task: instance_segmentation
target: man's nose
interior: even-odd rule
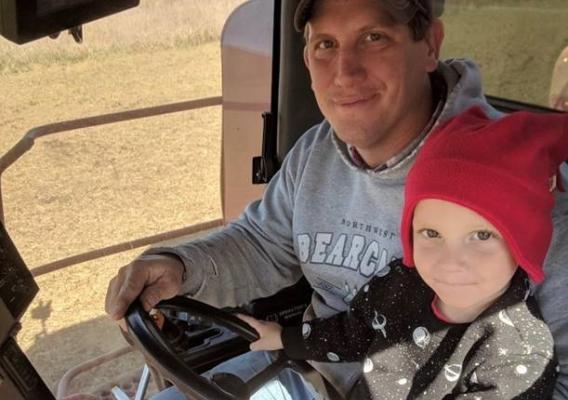
[[[335,81],[335,85],[342,87],[350,87],[365,79],[366,72],[361,59],[361,56],[356,49],[340,49],[337,54],[336,62]]]

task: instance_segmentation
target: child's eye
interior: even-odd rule
[[[420,231],[420,234],[427,238],[433,239],[435,238],[439,238],[440,236],[440,235],[436,230],[430,229],[424,229]]]
[[[494,235],[492,232],[488,231],[478,231],[473,234],[474,239],[482,241],[486,241],[495,236]]]

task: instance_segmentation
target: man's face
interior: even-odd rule
[[[438,305],[445,316],[456,322],[467,322],[458,320],[464,316],[474,316],[492,302],[506,290],[512,277],[518,267],[506,242],[497,229],[483,217],[471,210],[451,202],[434,199],[421,200],[414,211],[413,224],[413,255],[417,270],[421,277],[436,293],[439,299]]]
[[[416,136],[427,123],[431,113],[431,92],[428,73],[436,69],[439,46],[442,36],[442,29],[439,20],[429,32],[425,40],[415,42],[407,25],[393,24],[381,9],[379,0],[321,0],[316,3],[313,15],[308,24],[308,35],[304,56],[312,81],[312,88],[321,111],[331,124],[339,137],[345,142],[356,147],[365,161],[372,166],[380,164],[398,152]],[[439,35],[430,34],[433,29],[438,29]]]

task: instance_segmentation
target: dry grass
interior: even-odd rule
[[[220,217],[220,106],[144,120],[58,134],[38,140],[33,149],[1,176],[7,227],[28,266],[33,267],[71,255]],[[85,26],[85,43],[77,46],[66,33],[59,40],[44,39],[18,48],[0,38],[0,103],[2,107],[0,123],[0,153],[4,153],[31,127],[52,122],[221,94],[219,34],[226,15],[243,0],[146,0],[138,8]],[[66,370],[80,363],[124,344],[115,326],[106,318],[103,308],[105,292],[109,279],[141,250],[134,250],[39,277],[40,292],[22,321],[24,326],[17,339],[48,385],[53,388]],[[130,357],[78,379],[75,389],[88,391],[133,366],[140,367],[139,361]]]
[[[3,197],[5,202],[6,224],[29,266],[35,266],[78,253],[198,222],[220,213],[219,184],[221,116],[219,106],[167,116],[57,134],[39,139],[34,147],[3,175]],[[2,137],[3,144],[14,142],[33,126],[48,122],[220,94],[219,47],[215,42],[185,49],[167,49],[141,53],[121,54],[111,57],[14,74],[1,80],[8,91],[0,94],[6,117],[0,129],[6,132]],[[32,95],[35,87],[43,88]],[[132,65],[137,65],[135,74]],[[49,76],[49,85],[44,81]]]

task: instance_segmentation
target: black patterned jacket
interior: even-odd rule
[[[421,279],[415,269],[405,268],[398,259],[390,265],[391,271],[387,276],[374,278],[358,292],[347,311],[326,319],[316,319],[305,323],[300,327],[284,328],[282,335],[285,351],[291,358],[332,362],[363,361],[363,375],[348,397],[355,399],[399,400],[404,399],[470,399],[475,400],[500,399],[548,399],[551,395],[557,373],[551,333],[543,321],[534,298],[528,295],[528,282],[520,269],[515,275],[509,289],[471,324],[448,324],[438,319],[430,308],[435,294]]]

